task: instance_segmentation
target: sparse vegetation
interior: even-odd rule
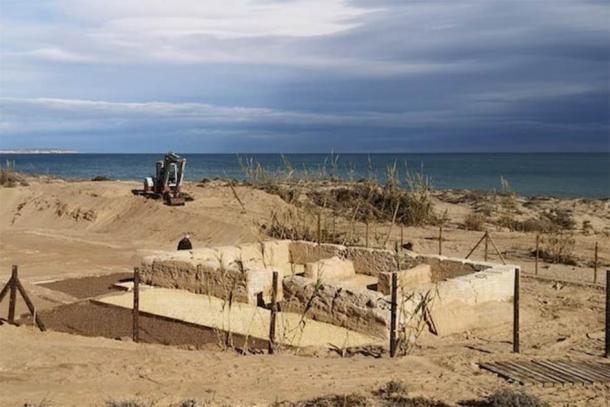
[[[572,230],[575,228],[576,224],[572,216],[571,211],[564,209],[554,208],[549,211],[544,213],[542,217],[548,219],[557,231],[561,231]]]
[[[279,196],[287,202],[301,207],[312,206],[328,209],[339,215],[343,215],[358,221],[374,220],[379,221],[394,221],[399,224],[408,225],[421,225],[436,222],[431,193],[432,187],[430,179],[420,171],[413,172],[407,169],[404,178],[400,178],[398,164],[394,163],[386,168],[385,184],[379,183],[374,169],[369,161],[369,178],[355,183],[341,180],[338,175],[339,155],[331,154],[317,170],[304,169],[297,172],[284,156],[284,169],[272,171],[265,169],[260,163],[239,157],[240,164],[247,183],[271,193]]]
[[[406,386],[402,381],[391,380],[383,386],[369,394],[354,393],[339,395],[329,395],[295,402],[285,401],[275,401],[269,406],[278,407],[370,407],[377,406],[388,407],[392,406],[407,407],[450,407],[446,403],[441,401],[422,397],[410,397]],[[523,392],[510,389],[501,389],[480,400],[469,400],[461,401],[457,404],[464,407],[549,407],[548,403],[535,396]],[[116,401],[108,401],[105,406],[110,407],[202,407],[218,405],[212,401],[201,401],[193,399],[189,399],[171,404],[160,404],[153,402],[145,402],[136,400]],[[33,407],[34,405],[26,403],[23,407]],[[40,404],[40,406],[51,406],[48,404]]]
[[[573,253],[574,252],[575,240],[572,234],[568,233],[553,233],[541,236],[540,244],[539,257],[545,261],[550,263],[554,263],[572,265],[577,265],[577,261]],[[535,255],[535,250],[533,254]]]
[[[476,213],[471,213],[465,217],[463,224],[464,229],[468,230],[477,231],[483,231],[485,228],[486,219],[483,215]]]
[[[549,404],[539,399],[538,397],[530,395],[521,391],[516,391],[509,389],[503,389],[495,392],[483,400],[479,401],[471,401],[459,403],[464,406],[477,407],[548,407]]]
[[[216,405],[214,403],[207,401],[201,401],[194,399],[186,399],[176,403],[166,404],[161,405],[155,402],[135,400],[111,400],[106,402],[106,407],[159,407],[163,406],[172,407],[204,407]]]
[[[135,400],[111,400],[106,402],[106,406],[109,407],[152,407],[153,405],[154,404],[148,402],[146,403],[141,401]]]
[[[91,181],[111,181],[112,179],[108,177],[104,176],[96,176],[92,178]]]
[[[24,176],[20,174],[15,171],[15,163],[7,160],[5,168],[0,165],[0,185],[6,187],[12,188],[18,185],[25,186],[29,185]]]

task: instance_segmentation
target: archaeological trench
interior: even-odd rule
[[[201,248],[188,251],[157,252],[144,258],[140,267],[141,283],[140,310],[146,313],[183,321],[262,340],[267,338],[273,271],[278,272],[279,342],[296,347],[313,346],[357,346],[371,343],[386,344],[390,331],[390,307],[391,275],[396,271],[398,286],[398,335],[403,343],[411,343],[421,335],[447,335],[477,328],[494,326],[511,320],[515,266],[420,254],[404,250],[397,256],[395,251],[299,241],[275,240],[235,246]],[[97,299],[108,306],[131,308],[133,296],[130,292]]]

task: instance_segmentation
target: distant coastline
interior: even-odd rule
[[[0,154],[76,154],[79,152],[75,150],[59,149],[51,148],[49,149],[0,149]]]

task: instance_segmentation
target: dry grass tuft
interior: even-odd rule
[[[6,187],[12,188],[18,185],[24,186],[28,186],[29,184],[23,175],[16,172],[14,162],[6,161],[6,167],[4,168],[0,166],[0,185]]]
[[[502,389],[490,395],[483,400],[477,401],[468,401],[460,404],[464,406],[477,407],[549,407],[548,403],[541,400],[538,397],[530,395],[521,391],[517,391],[510,389]]]
[[[464,229],[474,231],[485,231],[486,217],[478,213],[471,213],[465,217],[463,224]]]
[[[547,262],[552,263],[572,265],[577,265],[577,260],[574,255],[575,243],[575,239],[571,233],[563,233],[552,233],[541,236],[539,253],[538,254],[541,259]],[[535,249],[532,254],[535,256]]]

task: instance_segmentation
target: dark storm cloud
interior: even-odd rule
[[[182,0],[185,17],[165,16],[166,9],[139,11],[135,6],[127,10],[110,5],[94,15],[69,2],[76,9],[69,15],[56,11],[51,22],[23,8],[3,16],[3,23],[15,28],[2,43],[4,66],[0,84],[2,90],[1,147],[35,147],[36,142],[100,152],[117,147],[138,152],[145,138],[147,150],[162,150],[171,138],[177,149],[196,151],[379,151],[610,151],[609,30],[610,4],[600,1],[381,1],[321,2],[308,6],[299,1],[248,3],[226,13],[220,1],[217,23],[195,18],[208,12],[201,3]],[[264,13],[263,22],[251,22],[251,13]]]

